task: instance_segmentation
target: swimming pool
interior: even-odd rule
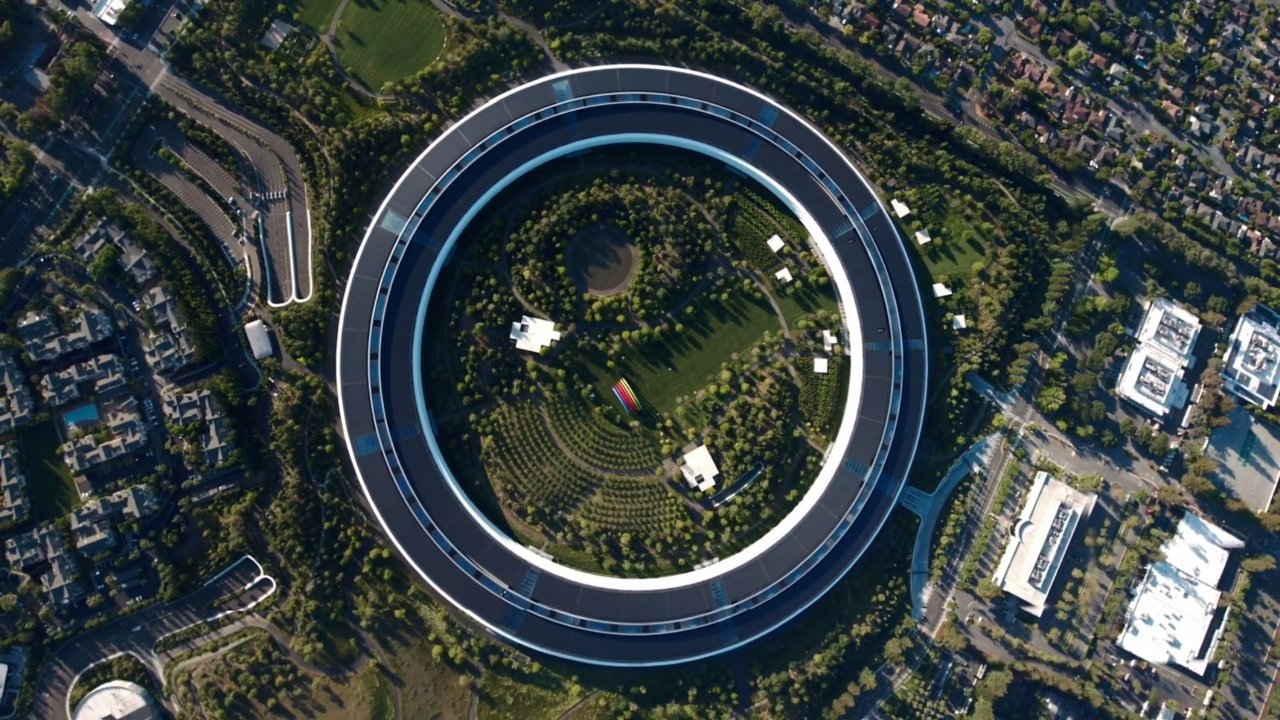
[[[62,418],[65,427],[68,433],[78,426],[89,425],[95,423],[99,420],[99,414],[96,404],[92,403],[88,403],[63,413]]]

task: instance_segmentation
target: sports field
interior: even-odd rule
[[[679,314],[679,319],[686,329],[669,340],[651,342],[637,352],[615,359],[617,367],[611,371],[593,358],[586,363],[594,376],[598,397],[612,398],[611,386],[620,377],[626,377],[644,403],[663,413],[674,412],[679,397],[689,395],[707,386],[732,354],[745,350],[758,341],[765,331],[781,331],[777,317],[766,302],[732,295],[726,303],[705,294],[690,306],[691,312]]]
[[[378,91],[384,83],[405,78],[424,68],[439,56],[444,47],[446,35],[443,19],[428,0],[362,0],[348,4],[342,13],[334,39],[339,59],[351,74],[373,91]]]

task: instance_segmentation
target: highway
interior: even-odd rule
[[[897,503],[913,460],[923,415],[928,356],[922,305],[906,249],[883,204],[845,156],[810,124],[759,94],[708,75],[659,66],[601,66],[549,76],[499,96],[453,126],[411,165],[376,214],[351,271],[340,320],[338,370],[340,408],[352,462],[376,517],[400,554],[437,593],[499,637],[554,656],[603,665],[642,666],[674,664],[726,652],[775,631],[817,600],[859,560]],[[678,146],[715,157],[764,183],[796,211],[818,244],[840,292],[854,368],[846,414],[825,468],[796,511],[749,550],[692,573],[645,581],[605,578],[562,567],[519,546],[486,521],[458,489],[436,446],[417,350],[432,287],[462,228],[507,183],[552,157],[614,142],[643,142]]]

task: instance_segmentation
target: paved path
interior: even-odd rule
[[[534,25],[520,18],[507,14],[501,10],[497,2],[491,2],[491,6],[498,17],[504,22],[516,28],[528,36],[542,52],[553,70],[557,72],[568,70],[569,66],[555,55],[541,30]],[[447,5],[441,0],[433,0],[437,7],[441,7]]]
[[[247,611],[275,591],[275,581],[264,575],[256,560],[247,556],[235,562],[200,588],[175,602],[156,605],[116,619],[64,642],[45,663],[38,676],[29,717],[45,720],[63,720],[69,716],[68,702],[75,679],[95,665],[125,653],[141,659],[159,678],[163,666],[153,648],[161,639],[192,626],[229,613]]]
[[[957,459],[934,491],[927,494],[914,487],[909,487],[903,495],[901,502],[902,506],[919,516],[921,521],[917,533],[913,550],[911,568],[911,591],[913,616],[918,622],[924,618],[928,591],[929,565],[931,557],[933,538],[938,518],[949,496],[962,479],[973,473],[982,473],[988,469],[995,450],[999,443],[1000,433],[994,433],[977,441]]]

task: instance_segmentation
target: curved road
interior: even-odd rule
[[[30,717],[52,720],[65,720],[68,714],[67,703],[75,679],[94,665],[124,653],[133,654],[154,669],[156,665],[154,649],[157,642],[165,637],[221,614],[248,610],[274,591],[274,580],[267,588],[262,581],[265,577],[255,559],[245,556],[198,589],[175,602],[152,606],[117,619],[74,637],[64,643],[44,662],[37,680]]]

